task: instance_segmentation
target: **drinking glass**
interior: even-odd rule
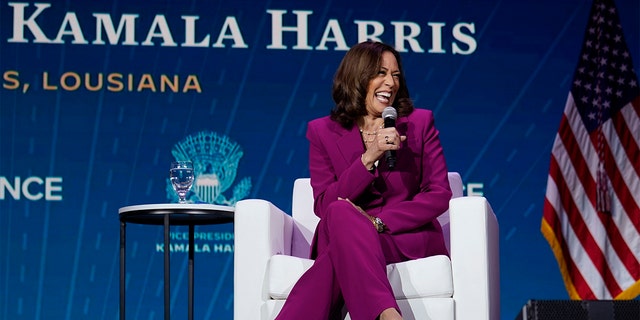
[[[194,180],[194,174],[193,163],[190,161],[176,161],[171,163],[170,173],[169,174],[172,185],[179,198],[179,203],[186,203],[186,196],[188,192],[191,188],[193,184]]]

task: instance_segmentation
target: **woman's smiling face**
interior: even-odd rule
[[[396,58],[391,52],[385,51],[382,55],[381,63],[378,71],[375,77],[369,81],[366,99],[365,98],[367,112],[368,114],[379,117],[384,109],[384,108],[392,105],[395,97],[396,91],[399,86],[400,72]]]

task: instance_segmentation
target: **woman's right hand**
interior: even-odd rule
[[[387,150],[398,150],[400,147],[402,142],[406,140],[406,136],[400,136],[395,127],[390,127],[388,128],[383,128],[378,131],[376,138],[371,144],[367,144],[367,148],[361,158],[362,163],[368,170],[372,169],[376,161],[378,161]]]

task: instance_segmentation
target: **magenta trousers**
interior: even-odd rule
[[[386,274],[386,264],[406,260],[393,242],[390,235],[378,232],[369,220],[346,201],[336,201],[329,206],[325,216],[320,222],[316,231],[317,237],[318,255],[313,265],[297,282],[276,319],[283,320],[313,320],[342,319],[342,310],[345,305],[353,320],[375,320],[382,311],[388,308],[395,308],[400,312]]]

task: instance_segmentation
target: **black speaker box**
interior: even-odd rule
[[[516,320],[640,320],[640,300],[529,300],[520,312]]]

